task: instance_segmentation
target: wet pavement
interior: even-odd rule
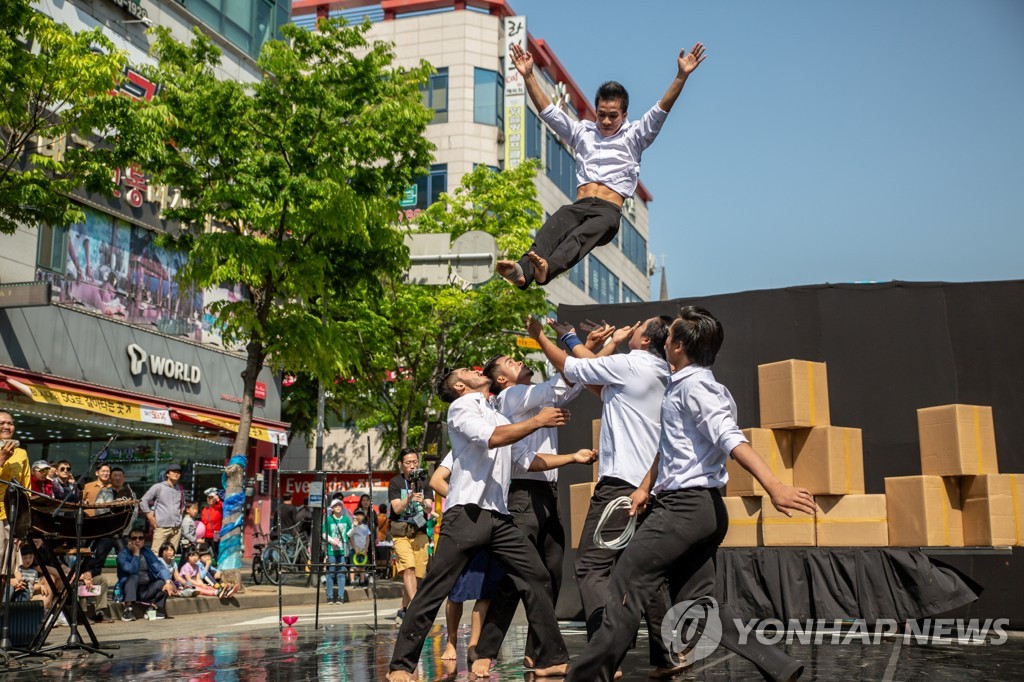
[[[218,682],[232,682],[236,680],[336,680],[342,682],[376,682],[386,675],[397,629],[389,623],[376,633],[369,626],[358,624],[333,624],[314,631],[312,621],[298,623],[298,639],[283,640],[277,628],[263,626],[240,633],[185,636],[162,640],[122,640],[112,660],[93,654],[82,657],[66,653],[60,660],[22,659],[23,668],[4,677],[9,680],[136,680],[179,679]],[[803,680],[918,680],[941,681],[1020,679],[1024,664],[1024,637],[1012,636],[1001,644],[928,644],[889,639],[876,644],[784,644],[784,648],[807,665]],[[460,629],[459,660],[454,665],[440,661],[444,645],[444,628],[435,624],[424,648],[419,671],[421,680],[469,680],[464,654],[469,628]],[[721,648],[675,680],[738,680],[761,679],[753,666]],[[530,679],[519,664],[526,636],[526,626],[514,626],[490,678],[496,682]],[[647,680],[648,671],[646,642],[641,636],[636,649],[630,652],[623,666],[625,681]],[[579,654],[585,643],[585,632],[567,627],[562,629],[571,655]]]

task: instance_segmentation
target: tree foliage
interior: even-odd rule
[[[170,241],[191,254],[179,277],[183,285],[206,289],[227,281],[243,284],[249,295],[242,301],[220,301],[210,306],[226,342],[244,345],[247,357],[240,428],[234,452],[244,452],[252,411],[256,377],[265,360],[278,367],[329,378],[352,371],[359,358],[347,350],[354,325],[337,317],[356,293],[372,296],[380,277],[399,273],[408,259],[396,221],[400,193],[431,161],[431,145],[422,137],[432,113],[422,105],[418,87],[431,73],[427,63],[411,69],[393,67],[394,54],[389,43],[367,41],[368,24],[350,27],[340,20],[320,22],[317,33],[286,25],[282,30],[287,40],[266,42],[257,61],[265,78],[253,84],[217,80],[214,71],[221,53],[198,29],[189,45],[174,40],[167,29],[157,28],[154,52],[159,64],[147,74],[163,87],[153,104],[165,115],[162,143],[151,148],[142,163],[158,182],[180,188],[188,204],[166,212],[187,227]]]
[[[527,314],[547,311],[543,290],[535,287],[523,292],[497,277],[480,286],[466,286],[457,282],[444,286],[411,285],[396,277],[384,277],[380,282],[379,296],[368,296],[350,315],[359,330],[353,345],[359,359],[356,370],[340,379],[332,389],[333,410],[351,413],[360,429],[382,428],[385,447],[395,454],[405,446],[422,447],[427,423],[442,413],[443,405],[432,394],[432,382],[447,367],[482,365],[490,356],[500,353],[522,357],[524,353],[508,330],[522,330]],[[451,234],[453,239],[470,230],[484,230],[497,238],[500,251],[521,254],[531,245],[531,230],[539,228],[542,211],[533,181],[537,166],[531,162],[499,173],[481,165],[464,177],[460,186],[452,194],[445,194],[418,217],[417,230]],[[297,406],[311,404],[301,385],[293,402]],[[312,422],[294,409],[289,416],[299,424]]]
[[[83,186],[92,191],[109,194],[113,190],[112,171],[133,161],[139,146],[153,142],[154,129],[140,105],[113,92],[122,78],[127,58],[99,29],[73,34],[69,28],[32,9],[29,0],[4,0],[0,5],[0,233],[12,234],[20,224],[66,225],[84,219],[83,213],[67,195]],[[103,135],[105,143],[92,146]]]

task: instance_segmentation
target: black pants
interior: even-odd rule
[[[126,603],[140,602],[151,604],[163,610],[168,595],[163,590],[164,580],[153,580],[144,584],[140,584],[138,574],[126,577],[123,587],[123,597]]]
[[[626,654],[628,643],[639,624],[642,605],[663,585],[667,576],[674,603],[714,595],[716,551],[728,528],[727,512],[718,489],[695,488],[662,493],[655,499],[651,513],[623,552],[612,574],[600,628],[571,668],[569,679],[585,681],[611,681]],[[766,679],[785,680],[802,671],[802,665],[780,649],[760,643],[749,637],[741,648],[734,612],[722,602],[718,607],[722,625],[721,645],[754,663]]]
[[[565,544],[565,537],[558,510],[557,495],[557,484],[537,480],[513,479],[510,484],[508,496],[508,505],[514,524],[538,551],[548,573],[550,583],[552,604],[556,604],[562,581],[562,566]],[[496,657],[520,603],[520,595],[512,579],[506,576],[497,589],[491,601],[476,650],[476,657],[492,659]],[[528,634],[524,655],[534,659],[539,644]]]
[[[530,250],[545,258],[548,264],[548,275],[545,284],[573,267],[596,247],[611,243],[620,228],[621,208],[606,200],[595,198],[585,198],[559,208],[541,227]],[[527,281],[519,288],[526,289],[535,278],[534,268],[527,255],[518,260]]]
[[[513,579],[525,604],[531,636],[538,642],[536,665],[546,667],[567,662],[568,654],[556,620],[550,596],[550,580],[537,552],[509,517],[472,505],[457,505],[445,511],[437,548],[430,562],[424,579],[408,608],[398,634],[390,669],[411,672],[415,670],[423,644],[441,605],[448,596],[464,567],[480,548],[487,548]]]
[[[618,497],[628,496],[636,490],[636,486],[617,478],[605,477],[600,480],[591,499],[577,552],[575,570],[586,620],[588,640],[592,640],[602,621],[610,578],[623,550],[604,549],[594,544],[593,536],[599,520],[607,505]],[[657,668],[670,668],[678,665],[678,659],[664,643],[660,634],[662,622],[670,606],[669,594],[666,582],[663,578],[661,587],[648,596],[643,610],[650,642],[650,663]],[[626,526],[628,517],[623,511],[612,516],[602,531],[603,537],[610,540],[620,535]],[[627,647],[634,641],[636,634],[636,625],[626,641]],[[645,523],[646,515],[638,519],[638,527]]]

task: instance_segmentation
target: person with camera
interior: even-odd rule
[[[426,516],[423,509],[424,493],[428,478],[426,470],[420,467],[419,454],[413,449],[405,448],[400,451],[399,461],[400,473],[391,479],[387,488],[391,511],[390,517],[397,573],[402,577],[403,585],[402,606],[396,616],[396,622],[400,623],[417,591],[417,580],[424,578],[428,556],[428,537],[426,533]]]

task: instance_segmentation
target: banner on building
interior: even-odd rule
[[[504,22],[505,89],[504,97],[505,107],[504,125],[505,149],[505,168],[510,169],[515,167],[524,160],[526,143],[525,138],[526,96],[525,83],[509,56],[512,46],[518,44],[525,52],[527,48],[526,16],[513,16],[506,18]]]

